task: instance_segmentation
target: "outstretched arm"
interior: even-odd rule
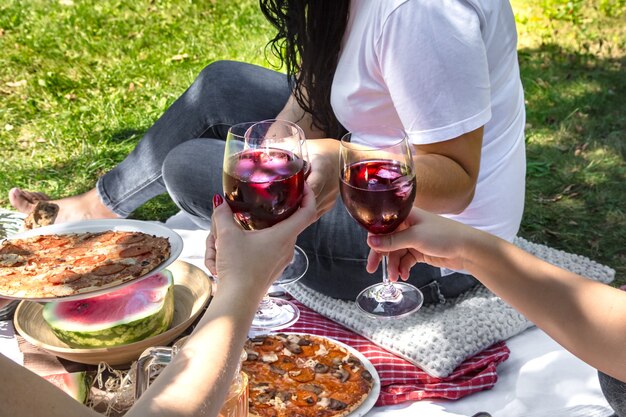
[[[312,222],[315,215],[315,199],[309,188],[305,186],[305,194],[301,208],[287,219],[267,229],[251,231],[245,231],[234,221],[232,212],[221,198],[214,199],[215,207],[212,223],[212,231],[207,240],[206,263],[210,271],[220,277],[218,290],[202,319],[183,348],[131,411],[127,416],[217,416],[231,384],[251,322],[261,299],[271,284],[291,260],[297,235]]]
[[[315,198],[307,186],[301,209],[285,220],[267,229],[256,231],[243,231],[234,221],[231,209],[218,198],[213,219],[213,230],[207,241],[206,263],[210,270],[220,274],[219,288],[201,320],[180,352],[126,415],[130,417],[153,416],[217,416],[229,389],[254,314],[260,300],[267,289],[288,263],[293,255],[293,249],[297,235],[315,218]],[[0,354],[0,373],[6,382],[0,385],[0,414],[14,416],[83,417],[101,415],[77,402],[40,377]]]
[[[626,293],[610,286],[587,279],[543,261],[507,242],[492,235],[418,209],[414,209],[406,222],[404,230],[385,236],[370,235],[367,240],[372,249],[379,252],[392,251],[391,257],[392,269],[404,278],[408,278],[408,271],[416,262],[425,262],[432,265],[467,271],[477,278],[487,287],[519,311],[568,350],[597,369],[622,381],[626,380]],[[372,250],[368,264],[368,271],[374,271],[380,257]]]

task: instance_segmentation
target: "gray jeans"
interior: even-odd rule
[[[603,393],[609,404],[613,409],[618,417],[626,417],[626,383],[611,377],[599,371],[598,373],[600,384]]]
[[[207,66],[188,89],[148,131],[130,155],[119,165],[99,179],[97,187],[101,199],[111,210],[124,217],[154,196],[167,192],[180,208],[190,214],[198,225],[206,227],[211,216],[213,194],[222,193],[222,169],[225,137],[228,127],[235,123],[273,118],[281,111],[290,94],[288,79],[284,74],[248,64],[229,61],[220,61]],[[365,242],[366,232],[349,216],[339,198],[335,207],[299,236],[298,244],[308,255],[310,262],[309,270],[301,282],[314,289],[335,298],[352,299],[364,288],[381,280],[380,271],[372,276],[364,270],[369,249]],[[449,297],[454,297],[478,283],[472,276],[461,274],[454,274],[442,277],[439,269],[421,264],[413,269],[409,281],[423,290],[426,302],[437,302]]]

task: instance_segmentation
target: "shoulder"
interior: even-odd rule
[[[446,14],[450,14],[465,10],[472,10],[479,13],[486,9],[493,7],[493,1],[479,0],[393,0],[389,1],[380,0],[375,4],[383,10],[391,12],[395,11],[404,12],[415,11],[438,12]],[[496,0],[497,4],[505,0]]]
[[[443,25],[453,25],[466,26],[472,20],[478,21],[482,25],[485,21],[485,13],[484,0],[396,0],[387,2],[383,0],[378,2],[379,11],[386,24],[392,23],[396,21],[410,21],[414,24]]]
[[[426,47],[436,47],[432,43],[433,39],[438,44],[445,43],[446,39],[454,44],[461,43],[473,43],[482,39],[486,21],[479,0],[396,0],[386,3],[382,0],[371,6],[379,9],[369,11],[374,20],[372,24],[376,26],[377,37],[376,41],[377,47],[389,48],[396,44],[405,45],[414,45],[419,44]]]

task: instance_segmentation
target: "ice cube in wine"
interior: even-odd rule
[[[299,206],[302,200],[304,185],[304,161],[289,151],[272,148],[245,150],[232,156],[226,164],[223,174],[223,182],[226,199],[239,223],[246,229],[263,229],[271,226],[290,216]]]
[[[415,196],[415,174],[407,167],[394,160],[367,160],[348,165],[341,174],[340,190],[343,202],[351,216],[368,231],[375,234],[383,234],[392,232],[405,220],[409,213],[413,204]]]

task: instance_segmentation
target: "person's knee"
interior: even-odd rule
[[[196,87],[215,101],[221,97],[227,97],[232,101],[231,89],[236,88],[237,82],[242,83],[245,79],[239,75],[242,73],[242,67],[248,65],[241,62],[224,60],[215,61],[207,65],[199,74],[194,82]]]
[[[203,68],[197,78],[208,81],[218,81],[227,75],[232,74],[241,63],[236,61],[224,60],[218,60],[220,61],[215,61],[209,64]]]
[[[163,162],[162,170],[163,179],[167,186],[168,184],[176,188],[176,185],[181,182],[180,179],[188,173],[187,158],[190,146],[189,141],[173,148],[166,156]]]
[[[210,173],[206,172],[206,168],[201,162],[209,162],[202,158],[198,158],[200,153],[205,154],[205,145],[208,140],[196,139],[185,142],[171,150],[165,158],[162,167],[162,178],[170,196],[178,207],[191,214],[202,217],[210,216],[210,204],[207,208],[209,191],[208,187]]]

